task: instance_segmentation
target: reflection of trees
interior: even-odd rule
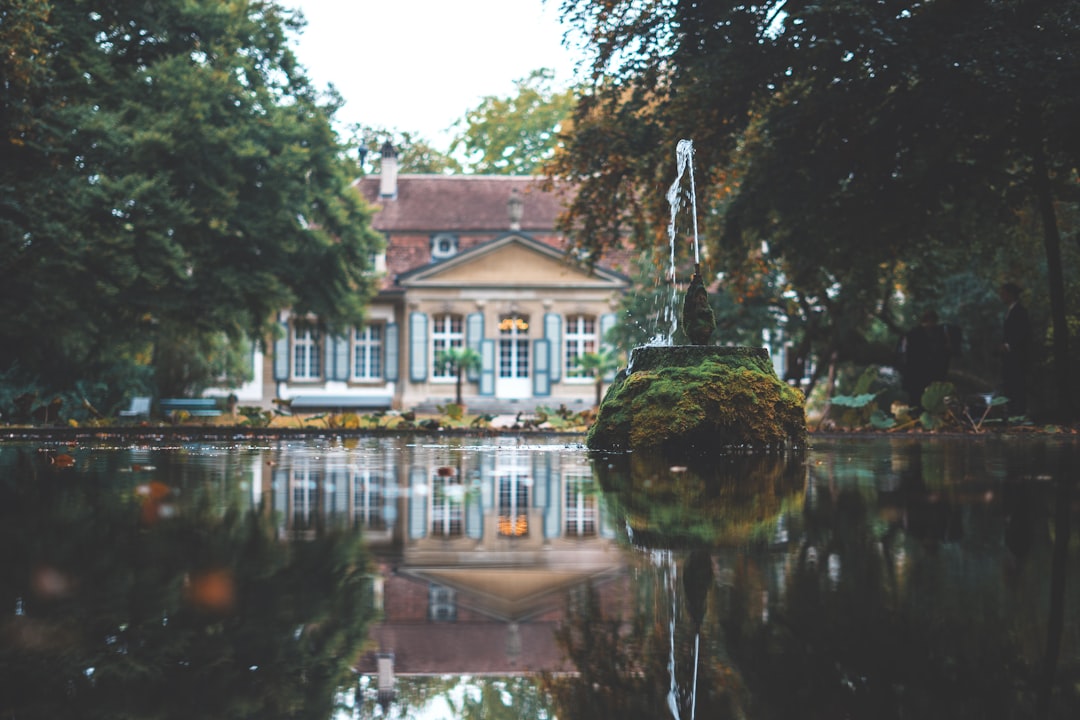
[[[737,570],[725,626],[727,645],[754,700],[754,717],[983,718],[1032,716],[1037,702],[1051,696],[1040,680],[1056,642],[1076,631],[1054,620],[1054,608],[1064,615],[1067,601],[1060,589],[1050,592],[1050,576],[1064,576],[1069,561],[1061,551],[1051,559],[1051,537],[1063,530],[1068,536],[1068,495],[1054,499],[1049,489],[1023,479],[1023,490],[1007,485],[1002,516],[992,514],[982,493],[964,500],[956,477],[928,488],[917,452],[909,458],[889,501],[905,510],[899,517],[888,504],[871,503],[874,488],[858,483],[837,483],[830,477],[811,478],[812,494],[798,523],[791,528],[792,548],[786,553],[783,589],[770,597],[763,620],[760,584],[755,581],[754,569],[775,563],[765,552],[750,553]],[[1055,698],[1046,717],[1075,718],[1080,704],[1077,694],[1078,667],[1074,635],[1054,680]],[[1017,529],[1002,522],[1022,514],[1025,527],[1052,528],[1050,533],[1025,539],[1022,565],[1010,552]],[[948,533],[921,519],[936,508],[948,508]],[[1040,648],[1048,636],[1046,661]],[[952,530],[962,519],[964,534]],[[923,514],[913,523],[913,508]],[[1076,608],[1075,592],[1068,607]]]
[[[554,717],[548,699],[532,677],[516,676],[510,677],[400,676],[395,679],[395,696],[385,713],[378,705],[372,678],[360,678],[360,698],[356,705],[356,716],[362,718],[381,718],[404,720],[420,716],[425,707],[446,705],[450,712],[449,716],[463,720],[517,720],[521,718],[538,719]]]
[[[544,688],[553,698],[559,718],[608,718],[652,720],[672,716],[667,703],[671,682],[668,661],[671,642],[675,642],[675,680],[681,717],[689,717],[690,693],[694,686],[693,647],[696,625],[676,606],[675,637],[671,640],[672,603],[660,568],[644,563],[635,570],[638,580],[631,607],[607,607],[591,587],[572,598],[564,625],[559,630],[556,638],[579,674],[566,676],[544,676]],[[698,670],[695,714],[702,718],[731,718],[744,716],[739,709],[742,694],[739,679],[718,648],[716,627],[713,621],[702,633],[701,662]]]
[[[275,542],[273,525],[260,514],[235,508],[213,512],[208,501],[185,501],[182,510],[171,510],[168,485],[155,483],[118,483],[114,473],[87,471],[76,475],[48,463],[44,456],[4,449],[0,495],[0,547],[3,554],[0,605],[17,609],[0,623],[0,676],[5,677],[0,714],[18,718],[99,717],[104,718],[331,717],[338,688],[352,684],[352,666],[364,639],[372,605],[365,576],[365,555],[358,537],[330,533],[306,543]]]

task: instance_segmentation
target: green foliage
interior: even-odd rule
[[[447,348],[438,352],[435,359],[435,363],[444,365],[449,373],[454,373],[456,377],[455,390],[455,404],[463,406],[463,388],[464,376],[468,373],[474,372],[480,369],[482,362],[481,354],[473,348],[464,346]]]
[[[161,338],[267,338],[280,308],[314,314],[331,329],[357,324],[374,285],[366,260],[382,241],[368,228],[370,214],[350,184],[355,171],[330,123],[341,99],[316,92],[289,48],[289,37],[301,28],[296,16],[275,3],[222,3],[215,0],[185,0],[54,3],[49,11],[30,1],[4,5],[4,33],[34,56],[32,63],[10,59],[19,82],[7,84],[0,124],[0,294],[0,370],[17,366],[47,387],[64,390],[80,379],[97,381],[101,367],[146,353]]]
[[[592,55],[592,85],[575,106],[573,124],[550,170],[556,178],[581,183],[563,224],[591,257],[617,244],[627,233],[650,247],[665,247],[668,210],[662,191],[674,168],[673,150],[680,139],[694,140],[698,207],[711,262],[750,297],[768,277],[777,279],[776,291],[764,294],[775,311],[791,319],[788,337],[821,374],[838,363],[884,364],[892,347],[881,341],[881,325],[897,333],[902,303],[924,304],[953,278],[976,279],[968,295],[943,298],[973,302],[1018,271],[1047,301],[1042,327],[1052,326],[1059,341],[1053,345],[1056,396],[1069,396],[1067,343],[1061,342],[1077,288],[1076,249],[1057,241],[1073,225],[1076,209],[1075,175],[1080,149],[1073,128],[1080,122],[1080,103],[1059,89],[1080,79],[1079,1],[1041,2],[900,3],[835,0],[815,3],[639,3],[630,1],[570,0],[562,5],[564,19],[582,28]],[[990,304],[972,308],[959,324],[980,330]],[[980,354],[980,381],[992,382],[996,369]]]
[[[872,389],[879,382],[879,370],[874,366],[863,371],[856,380],[851,394],[838,394],[829,399],[829,407],[827,414],[838,426],[850,428],[860,428],[871,424],[876,416],[878,423],[883,423],[877,401],[882,391]],[[833,406],[844,409],[838,413],[832,411]]]
[[[438,412],[452,422],[459,422],[463,419],[465,409],[463,405],[456,403],[449,403],[445,405],[437,405],[436,408]]]
[[[595,386],[595,405],[599,406],[601,402],[604,379],[619,368],[621,363],[620,356],[614,348],[609,347],[597,352],[586,352],[576,357],[576,368],[582,375],[593,377]]]
[[[268,427],[274,416],[273,412],[254,406],[239,406],[238,413],[245,419],[244,423],[249,426],[255,428]]]
[[[0,452],[0,520],[5,572],[0,577],[0,598],[19,610],[0,649],[0,671],[5,679],[4,707],[17,717],[177,718],[194,717],[331,718],[336,691],[355,682],[354,666],[373,615],[367,553],[359,536],[325,529],[312,541],[281,542],[274,518],[250,508],[250,502],[237,491],[241,478],[226,475],[213,493],[197,485],[184,487],[183,494],[129,466],[122,475],[117,453],[69,449],[75,458],[69,468],[51,462],[48,455],[23,447]],[[53,580],[46,588],[33,580],[43,574]]]
[[[198,397],[205,389],[214,385],[236,387],[252,379],[253,346],[251,341],[243,337],[232,339],[222,332],[185,332],[186,328],[178,328],[176,333],[159,332],[154,348],[154,367],[157,387],[161,397]]]
[[[461,150],[466,159],[465,164],[470,172],[485,174],[518,175],[537,174],[545,161],[552,158],[559,144],[559,135],[570,115],[576,95],[573,90],[556,90],[550,87],[555,74],[549,68],[535,70],[526,78],[515,81],[516,95],[505,98],[487,96],[456,125],[462,129],[451,145],[451,154]]]

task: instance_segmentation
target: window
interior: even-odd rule
[[[386,264],[386,255],[385,250],[381,252],[373,252],[368,254],[368,263],[367,272],[374,273],[385,273],[387,269]]]
[[[567,537],[592,537],[596,535],[596,493],[591,491],[591,477],[573,475],[566,478],[565,516],[565,533]]]
[[[310,468],[306,464],[292,469],[290,480],[290,487],[292,495],[292,505],[291,510],[292,528],[294,532],[309,530],[315,527],[315,515],[318,504],[321,475],[318,470]]]
[[[463,511],[464,489],[457,477],[437,474],[433,479],[432,508],[432,535],[439,537],[460,537],[463,533]]]
[[[385,478],[380,474],[367,469],[353,470],[352,482],[353,486],[353,518],[354,526],[379,531],[387,529],[386,519],[384,515],[384,509],[388,499],[385,486]]]
[[[463,316],[454,314],[434,315],[432,332],[434,365],[432,375],[436,379],[456,379],[456,374],[448,363],[438,362],[442,352],[451,348],[459,348],[464,345]]]
[[[316,330],[310,327],[294,326],[293,333],[293,378],[299,380],[314,380],[321,378],[320,350],[318,334]]]
[[[451,588],[434,584],[430,584],[429,589],[429,619],[438,622],[456,622],[456,592]]]
[[[457,253],[458,245],[458,240],[456,236],[449,234],[441,233],[432,237],[431,244],[431,252],[432,258],[436,260],[450,257]]]
[[[597,351],[596,317],[592,316],[580,315],[568,315],[566,319],[565,344],[566,378],[584,378],[589,376],[580,366],[578,361],[580,357],[586,353],[593,353]]]
[[[377,380],[382,378],[382,358],[383,326],[377,324],[355,329],[353,351],[353,380]]]
[[[529,353],[528,334],[529,325],[527,317],[512,315],[505,315],[500,317],[499,328],[499,378],[528,378]]]
[[[532,484],[530,473],[530,461],[526,454],[515,454],[501,462],[496,470],[497,510],[497,530],[500,537],[521,537],[528,534],[529,489]]]
[[[521,537],[527,535],[528,529],[528,485],[523,478],[512,475],[498,477],[498,516],[497,520],[498,534],[505,537]]]

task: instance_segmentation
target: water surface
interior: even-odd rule
[[[1037,439],[817,439],[806,454],[745,456],[684,467],[649,457],[591,456],[581,445],[553,439],[419,436],[252,442],[17,443],[0,444],[0,609],[0,715],[6,718],[105,717],[305,717],[949,718],[1080,717],[1080,617],[1075,446]]]

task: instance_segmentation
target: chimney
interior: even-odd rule
[[[520,231],[523,211],[524,202],[516,188],[514,188],[508,201],[508,208],[510,223],[510,231]]]
[[[397,153],[388,139],[383,145],[381,149],[380,180],[380,198],[396,199],[397,195],[397,176],[398,172]]]

